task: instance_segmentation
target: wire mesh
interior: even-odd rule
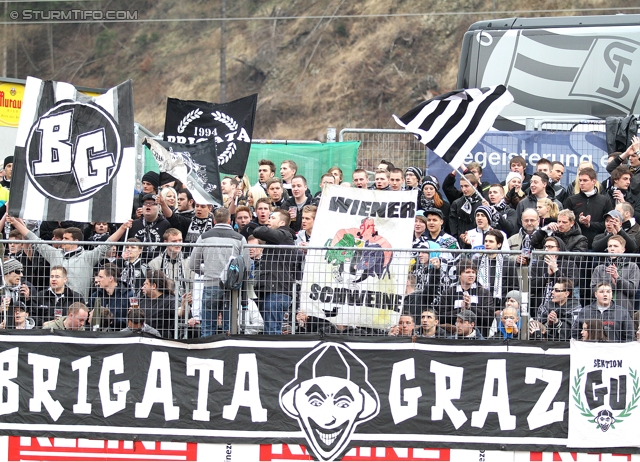
[[[410,166],[416,166],[424,169],[426,165],[426,157],[425,146],[416,139],[415,135],[404,130],[380,129],[343,129],[340,133],[340,141],[362,141],[358,151],[357,168],[365,169],[369,172],[374,172],[382,160],[390,161],[396,167],[404,170]]]
[[[69,241],[32,242],[13,239],[3,243],[2,329],[86,330],[112,332],[124,329],[146,331],[164,338],[180,339],[228,333],[302,335],[341,334],[355,336],[420,336],[447,339],[513,339],[547,341],[568,341],[572,338],[594,341],[630,342],[637,337],[640,304],[638,254],[619,255],[536,250],[525,255],[514,244],[511,251],[435,249],[317,248],[306,246],[248,245],[250,260],[241,290],[222,290],[218,277],[209,278],[199,275],[215,262],[205,260],[200,268],[194,268],[187,250],[177,245],[162,244],[149,253],[149,244],[88,242],[78,249]],[[407,273],[382,274],[379,270],[387,252]],[[56,250],[63,260],[45,259],[42,246],[66,246]]]

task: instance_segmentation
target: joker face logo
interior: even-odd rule
[[[595,421],[603,432],[606,432],[616,421],[611,411],[605,409],[600,411],[595,419]]]
[[[373,418],[378,414],[380,405],[377,393],[368,380],[368,367],[348,349],[342,345],[334,343],[325,343],[320,345],[298,362],[294,379],[282,388],[280,395],[280,406],[289,416],[298,420],[300,427],[305,433],[309,447],[320,461],[334,460],[346,450],[356,426]]]

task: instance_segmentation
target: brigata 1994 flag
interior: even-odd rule
[[[12,215],[28,219],[48,221],[69,220],[81,222],[123,222],[130,218],[135,184],[135,156],[132,81],[127,81],[95,98],[82,94],[70,83],[43,81],[29,76],[27,80],[16,142],[9,211]]]
[[[412,244],[417,191],[378,191],[327,185],[324,190],[315,219],[324,225],[314,229],[309,247],[326,247],[321,250],[309,249],[306,256],[301,305],[301,309],[306,315],[327,320],[339,326],[351,326],[386,329],[396,324],[398,320],[408,273],[409,255],[392,249],[410,249]],[[340,247],[350,247],[354,250],[344,250]]]
[[[420,104],[401,117],[393,116],[397,123],[409,131],[417,135],[418,139],[454,168],[459,168],[465,157],[474,147],[485,133],[490,129],[501,110],[513,101],[513,97],[503,84],[491,87],[478,89],[457,90],[447,93]]]
[[[183,144],[194,144],[211,139],[215,139],[217,146],[219,168],[220,172],[225,174],[244,175],[250,149],[257,102],[257,93],[237,100],[226,103],[218,104],[201,101],[186,101],[173,98],[168,98],[164,134],[164,140],[169,142]]]

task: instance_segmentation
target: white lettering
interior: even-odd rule
[[[73,413],[78,414],[91,414],[92,404],[87,402],[88,378],[88,370],[91,365],[91,356],[86,356],[74,361],[71,364],[73,371],[79,371],[78,384],[78,390],[77,403],[73,405]]]
[[[197,406],[193,413],[193,420],[202,421],[210,421],[210,413],[207,409],[208,394],[209,388],[209,373],[213,372],[214,379],[221,385],[223,384],[224,361],[220,360],[204,359],[192,357],[188,357],[186,363],[187,371],[187,376],[195,376],[196,371],[199,371],[199,378],[198,391]]]
[[[58,358],[46,356],[33,353],[28,353],[28,364],[33,365],[33,397],[29,401],[29,412],[41,412],[43,404],[54,421],[57,421],[64,409],[58,400],[53,400],[49,392],[56,390],[60,359]],[[45,371],[47,372],[47,380],[44,379]]]
[[[135,408],[135,418],[148,418],[154,403],[161,403],[164,407],[164,416],[166,421],[179,419],[179,407],[172,404],[173,400],[169,354],[166,352],[153,352],[151,358],[144,395],[141,403],[136,403]],[[158,376],[160,372],[160,387],[157,386]]]
[[[71,171],[72,163],[72,146],[68,141],[71,135],[71,123],[73,115],[73,110],[69,110],[44,118],[39,119],[37,131],[41,133],[41,143],[40,147],[41,159],[33,162],[33,171],[35,175],[48,175],[68,173]]]
[[[488,156],[488,163],[491,165],[499,165],[501,162],[501,154],[496,152],[490,152]]]
[[[223,411],[222,418],[229,420],[235,420],[238,411],[240,406],[250,407],[252,422],[267,422],[267,410],[262,407],[259,391],[258,375],[256,355],[252,353],[250,354],[239,354],[234,391],[231,404],[223,406]],[[249,390],[245,390],[245,381],[248,379]]]
[[[416,416],[418,412],[418,400],[422,395],[421,387],[408,388],[404,389],[404,401],[403,398],[403,391],[401,387],[401,377],[405,376],[407,380],[411,380],[415,379],[415,360],[412,358],[395,363],[393,367],[389,392],[389,402],[392,415],[395,425]]]
[[[472,412],[471,426],[479,428],[483,427],[489,413],[497,413],[501,430],[514,430],[516,427],[516,417],[510,413],[508,387],[506,373],[506,359],[487,360],[487,364],[483,392],[479,410]],[[494,382],[498,380],[497,395],[493,395],[494,387]]]
[[[111,399],[110,382],[110,375],[111,371],[118,375],[124,373],[124,368],[123,353],[119,353],[105,358],[104,357],[99,382],[99,391],[103,413],[104,417],[108,417],[126,408],[126,396],[130,388],[130,380],[113,383],[113,394],[117,396],[115,401]]]
[[[462,367],[452,366],[440,363],[436,361],[431,361],[430,366],[430,372],[435,374],[435,405],[431,407],[431,412],[432,420],[443,420],[444,411],[447,413],[452,423],[456,429],[460,428],[468,419],[463,411],[456,408],[451,400],[458,400],[461,396],[462,382],[464,371]],[[449,379],[450,387],[447,389],[447,379]]]
[[[77,139],[76,152],[73,169],[80,191],[84,192],[102,185],[108,184],[109,178],[109,170],[115,166],[114,154],[106,152],[106,138],[103,128],[93,132],[80,135]]]
[[[533,384],[538,380],[544,381],[548,384],[528,416],[527,421],[530,429],[533,430],[543,426],[548,425],[554,422],[559,422],[563,421],[565,406],[564,402],[553,401],[561,387],[563,374],[562,371],[549,370],[537,368],[526,367],[525,384]],[[547,410],[551,407],[550,411]]]
[[[237,137],[238,141],[243,141],[247,143],[251,143],[251,140],[248,134],[244,128],[245,127],[241,127],[239,136]]]
[[[0,415],[10,414],[19,410],[19,386],[11,380],[18,378],[18,366],[19,348],[13,348],[0,353]]]

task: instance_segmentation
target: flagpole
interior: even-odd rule
[[[484,196],[482,196],[482,195],[474,185],[469,182],[468,183],[472,188],[476,194],[478,194],[481,199],[484,200]],[[465,178],[463,173],[458,169],[454,169],[454,172],[459,174],[461,178],[461,179]]]

